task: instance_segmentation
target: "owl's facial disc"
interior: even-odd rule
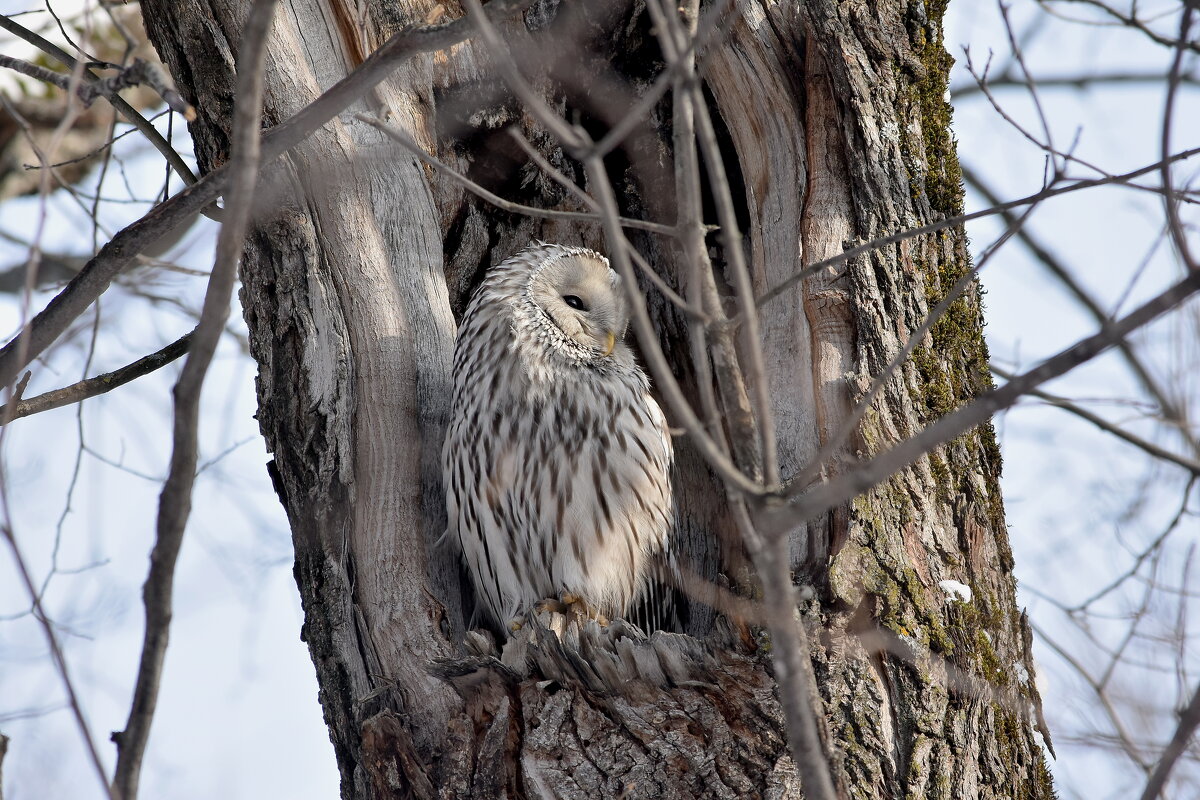
[[[535,302],[570,339],[585,347],[598,352],[601,357],[610,357],[623,337],[628,320],[625,300],[614,274],[605,263],[584,255],[570,255],[561,258],[539,271],[532,280],[531,293]]]

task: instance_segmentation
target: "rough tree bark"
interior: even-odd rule
[[[291,522],[308,641],[347,797],[799,797],[764,635],[694,605],[685,635],[635,640],[593,630],[566,646],[545,635],[503,661],[463,650],[462,591],[457,566],[435,543],[445,521],[437,470],[455,319],[484,270],[536,238],[601,246],[600,228],[530,219],[496,211],[400,151],[365,124],[335,121],[265,171],[260,215],[244,257],[242,302],[259,368],[259,421],[272,452],[271,474]],[[799,614],[811,631],[834,775],[843,797],[1052,797],[1035,728],[1037,700],[998,486],[999,454],[990,426],[982,426],[792,535],[793,569],[808,591]],[[940,42],[944,0],[812,0],[802,3],[745,2],[701,64],[741,213],[755,288],[760,293],[845,246],[959,212],[962,196],[944,91],[950,61]],[[957,229],[904,242],[816,275],[763,308],[764,345],[784,476],[795,474],[827,443],[870,383],[969,264],[964,233]],[[504,130],[515,125],[554,164],[582,182],[582,173],[501,87],[482,48],[469,42],[435,56],[415,56],[356,110],[384,110],[422,146],[503,196],[537,206],[579,209],[566,192],[531,165]],[[644,90],[663,64],[640,2],[562,4],[545,1],[503,26],[525,69],[557,107],[597,132],[622,113],[607,98]],[[299,0],[279,11],[268,52],[266,123],[282,122],[351,69],[397,27],[462,15],[457,2]],[[902,439],[989,385],[978,294],[972,290],[932,331],[835,458],[833,473]],[[203,170],[225,161],[243,0],[142,0],[149,35],[199,117],[191,129]],[[730,586],[749,586],[717,482],[681,441],[682,532],[696,572]],[[607,162],[628,216],[672,220],[669,97]],[[685,320],[661,300],[651,310],[681,380],[694,391]],[[647,234],[634,239],[663,273],[676,276],[669,246]],[[939,582],[950,578],[972,588],[970,602],[949,601]]]

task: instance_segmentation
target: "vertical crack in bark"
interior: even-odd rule
[[[803,246],[803,264],[808,265],[842,252],[846,241],[852,237],[851,202],[842,133],[842,116],[831,87],[820,46],[811,41],[805,52],[805,125],[807,133],[808,175],[800,227]],[[846,380],[854,371],[855,328],[850,309],[850,295],[843,271],[833,266],[802,281],[803,304],[810,326],[817,427],[823,447],[836,435],[851,412]],[[823,551],[827,555],[837,551],[846,537],[849,521],[848,508],[832,509],[828,519],[828,543]],[[820,471],[830,477],[841,473],[853,449],[853,439],[834,453]]]

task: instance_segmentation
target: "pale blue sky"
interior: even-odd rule
[[[289,532],[262,465],[267,459],[253,419],[253,367],[228,339],[215,364],[204,395],[203,461],[232,450],[202,476],[178,571],[177,612],[143,785],[143,796],[173,798],[335,798],[338,793],[333,753],[320,714],[311,662],[299,637],[301,614],[292,574]],[[169,391],[176,369],[169,369],[85,405],[82,420],[88,448],[61,536],[60,568],[88,570],[56,576],[46,597],[63,635],[95,739],[111,765],[110,731],[123,728],[141,635],[140,587],[152,538],[159,483],[168,461]],[[1069,599],[1119,573],[1127,561],[1113,534],[1135,543],[1152,535],[1178,498],[1179,475],[1169,470],[1149,473],[1138,453],[1057,410],[1028,404],[1000,419],[1010,527],[1021,585]],[[61,692],[36,625],[27,617],[0,622],[0,730],[13,738],[4,773],[9,800],[101,797],[69,715],[61,709],[22,719],[14,714],[61,704]],[[1029,228],[1067,259],[1081,281],[1107,303],[1114,303],[1156,237],[1161,211],[1156,196],[1110,188],[1049,202],[1037,212]],[[79,436],[77,410],[70,407],[13,424],[3,443],[11,513],[24,550],[39,577],[47,573]],[[1013,241],[985,269],[989,340],[997,360],[1028,365],[1092,332],[1090,321]],[[1162,88],[1135,88],[1080,94],[1056,89],[1042,94],[1056,141],[1064,149],[1082,127],[1077,153],[1116,172],[1155,160]],[[964,162],[981,171],[1003,197],[1019,197],[1040,188],[1042,155],[1004,124],[978,94],[957,107],[955,129]],[[1059,23],[1031,41],[1028,62],[1040,77],[1117,68],[1166,69],[1166,52],[1112,28],[1068,28]],[[145,302],[117,292],[101,304],[102,322],[120,336],[102,339],[91,373],[127,362],[186,333],[192,322],[163,301],[151,315]],[[1057,770],[1062,796],[1114,797],[1135,787],[1137,778],[1108,757],[1060,744]],[[961,61],[960,44],[969,42],[978,66],[993,48],[997,67],[1009,52],[993,3],[955,0],[948,21],[947,47]],[[1061,662],[1039,647],[1047,710],[1054,731],[1094,713]],[[1049,388],[1073,396],[1126,396],[1136,393],[1120,361],[1109,355]],[[1197,366],[1195,330],[1161,323],[1143,336],[1150,359],[1162,367]],[[42,245],[51,251],[70,248],[88,226],[82,212],[57,196],[51,203]],[[39,372],[28,394],[70,382],[83,374],[82,348],[64,348]],[[156,186],[163,170],[133,136],[119,146],[131,186]],[[214,227],[204,222],[171,257],[186,267],[210,269]],[[37,226],[37,200],[6,203],[0,230],[29,238]],[[167,273],[153,291],[196,308],[202,279]],[[1133,291],[1135,299],[1164,286],[1175,268],[1162,247]],[[0,616],[25,607],[6,553],[0,556]],[[1068,635],[1050,605],[1023,590],[1036,621]],[[996,95],[1020,120],[1032,124],[1032,108],[1020,92],[1009,89]],[[115,230],[141,213],[135,205],[106,207],[105,223]],[[993,219],[968,228],[977,252],[1000,231]],[[20,313],[8,295],[0,297],[0,331],[13,331]],[[1196,92],[1187,90],[1180,118],[1196,121]],[[21,257],[21,249],[0,241],[0,265]],[[1014,14],[1022,28],[1030,19],[1033,3],[1017,2]],[[1195,146],[1197,126],[1181,126],[1176,142]],[[1142,515],[1121,518],[1132,496],[1145,500]],[[1145,433],[1154,433],[1130,413],[1105,409]],[[968,192],[969,209],[983,204]],[[1194,523],[1183,541],[1195,543]],[[959,68],[954,84],[970,80]]]

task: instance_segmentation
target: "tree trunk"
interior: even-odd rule
[[[454,557],[435,545],[445,523],[437,459],[446,417],[454,321],[485,270],[536,238],[601,247],[601,229],[499,212],[409,156],[363,123],[335,120],[264,172],[259,215],[242,265],[242,302],[258,367],[259,422],[274,456],[270,471],[292,526],[305,625],[347,797],[799,797],[765,635],[693,601],[684,619],[689,636],[624,637],[620,625],[559,640],[533,626],[500,660],[464,632],[464,589]],[[1051,785],[1034,729],[1037,699],[998,487],[999,455],[991,426],[981,426],[792,535],[793,570],[806,590],[800,615],[810,631],[834,779],[844,797],[1051,798]],[[702,56],[701,70],[742,218],[755,290],[759,294],[844,247],[960,212],[962,195],[944,93],[950,60],[940,44],[944,0],[810,1],[800,4],[746,3]],[[819,273],[763,307],[763,345],[784,476],[808,464],[929,311],[969,266],[964,232],[957,228],[904,241]],[[548,208],[582,208],[522,154],[504,129],[516,127],[555,165],[582,183],[582,173],[502,88],[481,45],[468,42],[446,53],[413,57],[354,111],[383,109],[423,147],[507,199]],[[642,3],[539,3],[503,28],[507,41],[554,106],[598,134],[624,112],[611,98],[643,91],[663,65]],[[344,75],[399,26],[461,15],[457,3],[385,0],[361,12],[344,0],[298,0],[280,11],[269,43],[265,123],[281,123]],[[903,439],[989,386],[978,294],[973,288],[933,329],[835,459],[834,473]],[[150,37],[200,118],[191,127],[202,169],[226,159],[243,0],[142,0]],[[736,588],[750,585],[719,482],[681,439],[678,468],[682,547],[693,573]],[[673,220],[669,97],[607,162],[626,216]],[[661,299],[650,310],[684,387],[697,391],[684,318]],[[672,282],[677,255],[647,234],[634,242]],[[970,601],[955,600],[938,584],[949,579],[971,587]]]

